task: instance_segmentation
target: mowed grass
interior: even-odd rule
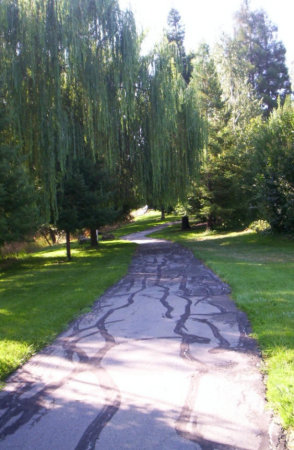
[[[226,282],[231,286],[233,298],[241,309],[247,313],[251,323],[254,337],[258,340],[265,362],[265,366],[267,389],[267,397],[272,406],[279,414],[285,427],[293,429],[294,425],[294,241],[286,237],[271,235],[263,235],[253,232],[229,233],[220,234],[193,230],[189,232],[181,232],[178,226],[173,226],[151,235],[158,237],[174,240],[192,249],[196,257],[200,258]]]
[[[0,380],[4,380],[6,376],[14,370],[34,353],[52,341],[61,331],[65,329],[69,322],[82,313],[87,311],[96,299],[109,287],[123,277],[126,273],[136,245],[128,242],[121,241],[101,242],[97,250],[82,248],[74,244],[72,252],[73,258],[71,262],[66,261],[64,247],[59,246],[25,256],[0,271]]]
[[[6,261],[0,268],[0,385],[7,376],[32,355],[49,343],[76,317],[87,311],[96,299],[108,288],[124,276],[136,247],[134,243],[118,240],[123,235],[147,229],[174,219],[174,216],[168,216],[164,222],[160,218],[160,212],[150,211],[143,216],[139,216],[130,223],[113,232],[116,240],[99,243],[98,249],[91,249],[72,244],[72,252],[73,258],[71,262],[66,261],[65,250],[64,246],[55,246],[29,255],[23,254],[10,263]]]

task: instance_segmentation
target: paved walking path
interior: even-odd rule
[[[48,348],[34,357],[10,378],[6,388],[0,394],[0,449],[27,450],[84,450],[93,449],[110,450],[131,449],[136,450],[241,449],[263,450],[283,448],[279,440],[278,428],[272,421],[270,412],[266,410],[264,387],[259,370],[260,361],[255,344],[248,336],[248,323],[244,314],[240,312],[228,297],[229,288],[187,250],[179,245],[147,238],[145,232],[127,237],[140,243],[127,276],[106,292],[89,313],[80,318]]]

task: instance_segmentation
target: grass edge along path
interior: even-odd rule
[[[91,249],[72,243],[72,261],[67,262],[64,245],[59,245],[45,248],[40,251],[29,254],[23,254],[12,261],[11,265],[5,263],[0,270],[0,390],[4,383],[5,378],[39,350],[53,341],[55,337],[63,331],[73,319],[88,311],[96,299],[100,297],[107,289],[118,281],[126,274],[137,244],[124,241],[118,239],[123,235],[147,229],[174,219],[173,215],[162,221],[159,212],[150,211],[143,216],[139,216],[133,221],[114,231],[115,240],[100,242],[97,249]]]
[[[73,244],[72,249],[73,260],[69,262],[66,261],[64,245],[50,247],[42,251],[24,256],[9,267],[0,271],[0,377],[2,388],[6,377],[39,350],[53,341],[55,337],[63,331],[73,319],[88,311],[94,302],[111,286],[121,279],[126,273],[134,252],[136,245],[126,241],[115,241],[99,243],[98,249],[91,249]]]
[[[263,371],[266,375],[267,397],[270,405],[280,416],[284,427],[293,435],[294,425],[294,276],[294,241],[282,236],[263,235],[250,231],[235,233],[211,233],[203,231],[180,232],[179,226],[172,226],[151,235],[155,237],[176,241],[190,248],[194,254],[230,285],[232,292],[232,297],[240,309],[246,312],[251,323],[254,337],[258,342],[265,362]]]

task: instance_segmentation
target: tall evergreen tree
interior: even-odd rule
[[[203,42],[199,47],[195,55],[193,71],[192,77],[192,81],[198,94],[201,113],[207,119],[209,127],[217,128],[219,131],[225,125],[225,121],[228,116],[226,105],[226,103],[223,98],[223,91],[221,86],[214,59],[211,55],[209,46]],[[211,138],[211,133],[209,133],[209,134]]]
[[[250,11],[248,1],[244,1],[240,9],[235,16],[235,26],[234,41],[238,48],[239,57],[248,63],[248,79],[254,91],[256,96],[262,103],[263,115],[268,116],[273,109],[277,106],[278,97],[281,96],[282,104],[286,96],[291,92],[291,88],[288,71],[285,61],[285,56],[286,50],[282,42],[277,40],[277,27],[271,23],[264,11]]]
[[[168,20],[167,20],[169,28],[167,33],[167,37],[169,42],[175,42],[180,52],[181,52],[185,53],[184,44],[185,33],[185,29],[181,22],[181,17],[179,13],[176,9],[172,8],[169,13],[168,16]]]
[[[261,114],[261,105],[249,81],[249,63],[245,59],[240,57],[240,53],[239,44],[229,36],[223,35],[221,40],[215,49],[214,56],[224,98],[226,99],[230,114],[230,124],[235,131],[242,130],[251,119]]]
[[[195,54],[191,53],[187,54],[184,45],[185,33],[185,29],[181,22],[181,17],[179,13],[176,9],[172,8],[169,13],[167,22],[168,22],[167,38],[169,42],[175,44],[178,51],[178,55],[179,63],[181,66],[181,70],[183,77],[188,84],[191,78],[192,68],[192,60]]]
[[[199,104],[201,113],[205,119],[207,130],[207,138],[203,160],[198,180],[194,183],[193,192],[189,199],[190,206],[193,212],[203,220],[207,222],[209,228],[213,228],[219,221],[221,214],[222,206],[219,201],[227,194],[228,183],[224,180],[224,174],[220,170],[221,154],[225,152],[226,148],[225,141],[225,129],[229,115],[228,114],[225,103],[222,97],[222,92],[213,57],[211,56],[209,46],[204,43],[199,46],[195,56],[194,67],[192,75],[191,83],[196,91],[199,99]]]

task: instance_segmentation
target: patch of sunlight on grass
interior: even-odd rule
[[[250,230],[244,230],[246,231],[238,232],[220,233],[207,231],[202,233],[201,233],[199,237],[197,235],[197,240],[204,241],[216,240],[220,240],[229,238],[238,237],[254,233]],[[228,241],[227,245],[231,245]],[[191,238],[193,239],[192,235]]]
[[[33,354],[33,347],[25,342],[20,342],[15,340],[4,339],[0,341],[0,378],[3,379],[6,375],[14,370],[21,364],[25,361],[25,359]]]
[[[3,315],[8,316],[13,314],[9,311],[4,309],[0,309],[0,314]]]
[[[65,255],[64,248],[61,249],[53,251],[39,251],[41,252],[31,254],[31,257],[46,258],[51,258],[64,257]]]
[[[294,406],[293,402],[294,394],[294,350],[290,351],[287,347],[278,347],[273,353],[268,363],[268,369],[271,373],[271,376],[268,382],[268,394],[275,405],[277,409],[281,408],[284,422],[287,426],[293,426]],[[291,379],[290,383],[286,385],[284,381],[285,377]]]
[[[144,215],[138,216],[134,218],[134,221],[137,222],[142,222],[147,221],[151,219],[153,219],[160,220],[161,216],[161,214],[159,211],[153,210],[148,210]]]

